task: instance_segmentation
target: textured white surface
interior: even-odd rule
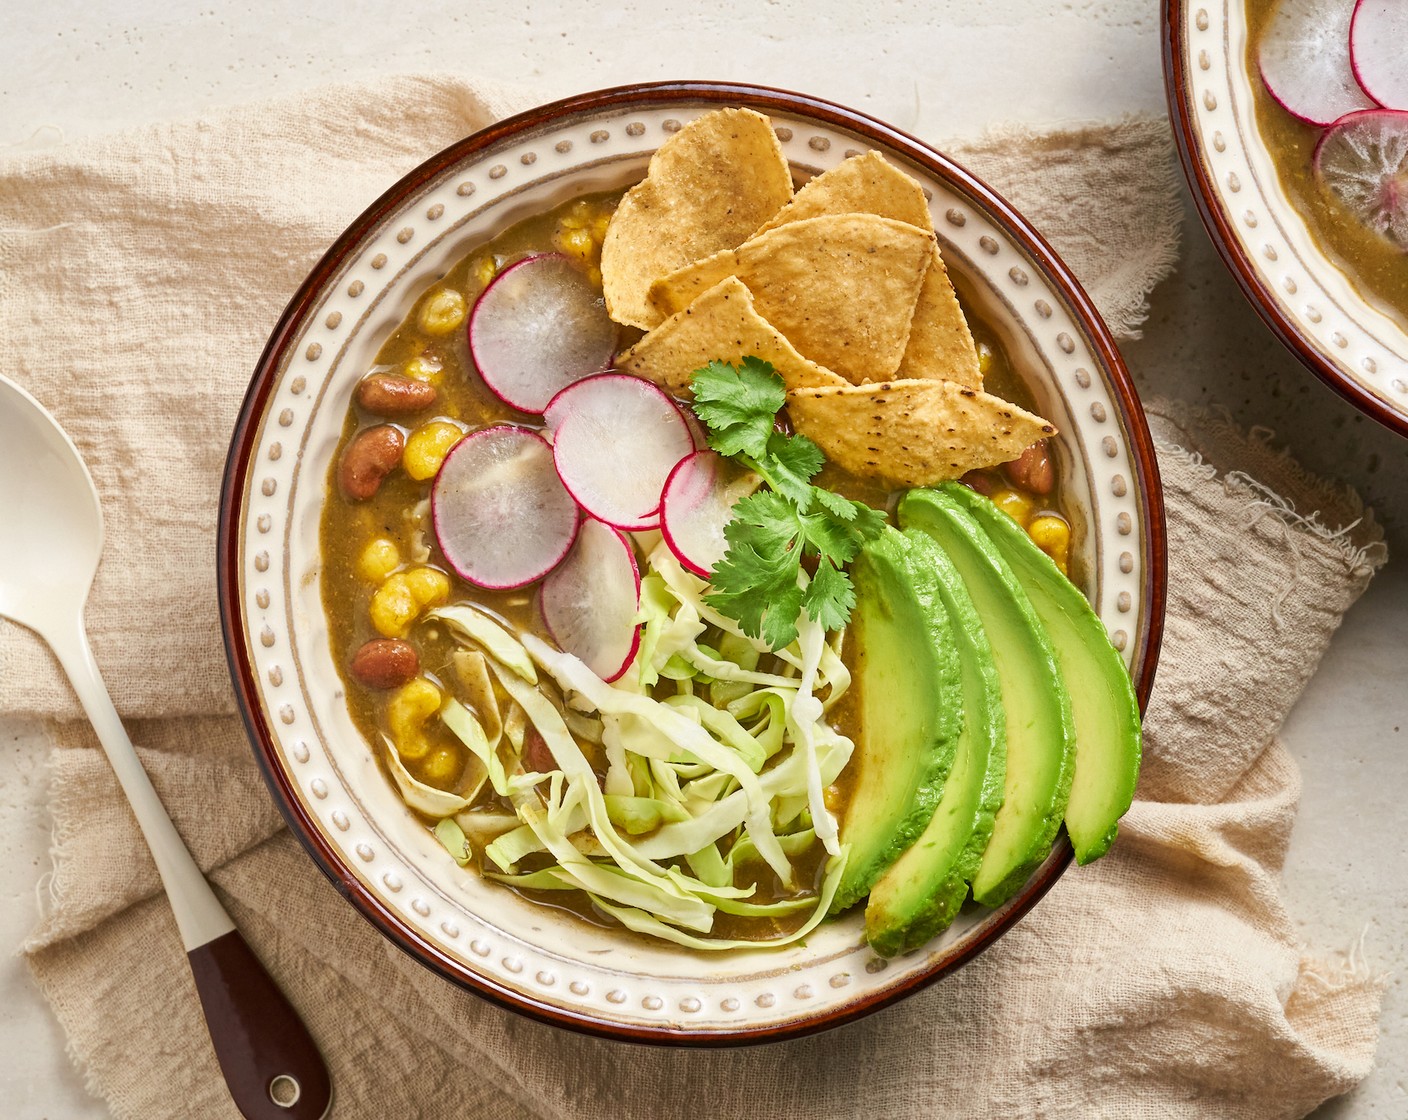
[[[1002,120],[1044,123],[1163,110],[1157,6],[1145,0],[1004,0],[853,5],[846,0],[603,3],[584,22],[582,5],[491,0],[459,9],[350,0],[335,9],[266,2],[185,10],[148,0],[100,4],[79,1],[61,13],[44,5],[6,4],[0,50],[0,151],[27,149],[362,74],[421,70],[458,71],[530,86],[543,99],[630,81],[688,77],[742,80],[797,89],[851,104],[929,140],[972,134]],[[1303,770],[1306,790],[1286,878],[1290,906],[1313,949],[1348,947],[1360,938],[1374,967],[1401,973],[1408,960],[1408,842],[1397,822],[1408,786],[1408,689],[1403,688],[1408,572],[1396,557],[1354,609],[1286,730]],[[1140,390],[1226,404],[1240,422],[1274,427],[1310,468],[1349,480],[1379,507],[1394,553],[1408,547],[1408,445],[1360,417],[1305,372],[1262,327],[1223,270],[1189,207],[1183,266],[1157,290],[1147,338],[1125,349]],[[20,962],[8,955],[33,925],[37,884],[48,862],[42,737],[33,724],[0,721],[0,1062],[0,1101],[15,1120],[87,1120],[108,1115],[86,1092],[63,1052],[63,1041]],[[1360,1091],[1321,1110],[1323,1117],[1399,1119],[1408,1113],[1408,986],[1399,978],[1388,989],[1378,1067]]]

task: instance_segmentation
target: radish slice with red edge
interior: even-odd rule
[[[1359,0],[1355,6],[1349,34],[1349,45],[1352,68],[1358,83],[1371,98],[1384,108],[1408,111],[1408,4],[1401,0]]]
[[[732,506],[757,488],[761,480],[752,472],[741,469],[711,450],[701,450],[681,461],[672,472],[664,490],[661,509],[662,532],[667,545],[686,569],[705,579],[728,550],[724,527],[733,519]]]
[[[640,638],[639,612],[640,576],[632,546],[621,532],[595,519],[586,519],[566,560],[544,581],[540,598],[541,613],[551,636],[560,648],[580,658],[597,676],[610,683],[622,676],[636,655]]]
[[[550,444],[538,433],[513,425],[500,425],[471,433],[451,450],[437,475],[432,490],[432,514],[436,538],[448,564],[465,580],[480,587],[499,590],[525,586],[552,571],[568,554],[578,533],[580,511],[556,474]]]
[[[588,514],[618,529],[636,531],[658,527],[661,493],[673,467],[695,450],[689,429],[677,405],[654,384],[629,374],[603,374],[574,383],[557,394],[543,414],[552,437],[555,466],[565,487]]]
[[[1408,252],[1408,112],[1380,109],[1351,113],[1335,122],[1322,136],[1314,151],[1313,162],[1315,177],[1345,205],[1364,225],[1387,238]]]
[[[697,418],[690,407],[682,405],[679,409],[690,432],[693,446],[695,450],[704,450],[709,448],[707,431],[702,423]]]
[[[1281,0],[1263,34],[1257,57],[1262,79],[1272,97],[1292,115],[1310,124],[1325,126],[1349,112],[1375,106],[1356,81],[1350,58],[1349,42],[1353,0]]]
[[[512,408],[540,415],[556,393],[573,382],[608,369],[616,348],[616,327],[607,314],[602,293],[568,258],[557,253],[526,257],[507,268],[489,284],[474,306],[467,329],[472,359],[489,389]]]

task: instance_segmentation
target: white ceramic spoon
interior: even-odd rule
[[[60,661],[105,750],[151,850],[183,940],[219,1063],[236,1105],[247,1120],[322,1120],[331,1102],[329,1073],[305,1026],[249,948],[199,870],[160,801],[133,748],[103,682],[86,636],[83,612],[103,546],[103,523],[96,490],[79,452],[51,415],[30,395],[0,375],[0,537],[0,614],[34,631],[46,641]]]

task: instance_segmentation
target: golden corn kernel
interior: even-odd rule
[[[467,313],[467,305],[464,296],[454,289],[442,288],[432,293],[421,307],[419,314],[419,325],[426,331],[433,334],[448,334],[463,324]]]
[[[985,377],[989,372],[994,360],[994,352],[991,346],[985,342],[976,342],[976,349],[978,360],[978,367],[981,374]]]
[[[824,789],[823,794],[823,802],[827,809],[833,812],[837,812],[841,808],[842,796],[840,788],[837,784],[832,784]]]
[[[498,267],[493,256],[485,256],[474,262],[470,269],[470,276],[482,291],[497,275]]]
[[[418,567],[403,574],[410,593],[419,609],[442,605],[448,600],[450,591],[450,581],[447,575],[437,569],[428,567]]]
[[[378,633],[387,638],[400,638],[404,636],[419,613],[420,608],[404,573],[397,573],[389,576],[373,594],[369,609],[371,621]]]
[[[391,737],[402,757],[412,761],[425,757],[432,747],[425,734],[425,723],[439,710],[443,699],[440,690],[425,677],[418,677],[403,686],[392,697],[387,706],[387,721]]]
[[[464,753],[452,745],[440,745],[431,749],[420,762],[418,768],[420,780],[427,784],[443,790],[450,790],[459,778],[464,766]]]
[[[441,363],[432,356],[423,354],[408,361],[404,368],[404,374],[409,378],[434,385],[438,385],[443,378],[443,368]]]
[[[1054,514],[1043,514],[1032,519],[1027,529],[1029,535],[1042,551],[1049,555],[1064,574],[1068,569],[1070,537],[1070,527],[1064,519]]]
[[[355,568],[358,578],[370,583],[379,583],[392,573],[401,563],[400,551],[396,544],[388,538],[380,537],[373,539],[366,544],[357,558]]]
[[[591,232],[595,240],[599,243],[603,241],[611,219],[611,213],[603,213],[597,215],[593,220],[590,226]]]
[[[599,267],[593,265],[588,269],[586,274],[590,284],[597,288],[601,288],[603,283],[601,271]]]
[[[1032,501],[1024,494],[1004,487],[996,489],[991,495],[991,499],[996,506],[1015,520],[1019,525],[1026,526],[1032,515],[1034,507]]]
[[[583,262],[590,261],[596,252],[598,245],[590,231],[583,226],[572,228],[560,228],[553,238],[554,245],[558,250]]]
[[[464,432],[456,425],[444,420],[430,421],[414,430],[406,440],[402,458],[402,466],[408,476],[417,481],[427,480],[435,476],[448,453],[463,437]]]

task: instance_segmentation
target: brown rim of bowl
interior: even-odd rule
[[[357,880],[315,828],[278,761],[271,728],[261,719],[237,577],[241,507],[253,441],[281,362],[325,285],[360,241],[400,204],[454,164],[525,132],[568,117],[643,103],[728,103],[807,116],[889,147],[969,194],[995,214],[1065,299],[1110,379],[1130,446],[1148,538],[1144,592],[1148,605],[1148,624],[1135,655],[1137,693],[1142,710],[1148,703],[1162,634],[1166,587],[1166,536],[1162,498],[1151,435],[1127,371],[1106,326],[1077,281],[1042,238],[991,188],[922,142],[863,114],[813,97],[770,88],[714,82],[669,82],[626,86],[581,95],[529,110],[494,124],[436,154],[397,183],[351,224],[312,270],[283,313],[255,369],[232,438],[223,481],[217,543],[217,578],[223,637],[236,698],[264,777],[290,828],[339,892],[391,942],[437,974],[499,1005],[545,1023],[601,1037],[642,1043],[705,1047],[751,1044],[800,1037],[851,1022],[920,990],[973,958],[1015,923],[1047,892],[1069,863],[1073,854],[1063,830],[1053,855],[996,922],[971,944],[900,986],[820,1016],[752,1029],[704,1032],[620,1024],[537,1001],[463,969],[455,960],[407,927]]]
[[[1285,313],[1260,277],[1225,211],[1215,200],[1220,197],[1206,165],[1198,156],[1198,134],[1194,125],[1182,30],[1185,25],[1186,0],[1163,0],[1162,41],[1165,92],[1181,163],[1201,220],[1220,256],[1257,314],[1286,348],[1332,391],[1360,411],[1399,435],[1408,436],[1408,415],[1393,408],[1338,367],[1333,360],[1311,344]]]

